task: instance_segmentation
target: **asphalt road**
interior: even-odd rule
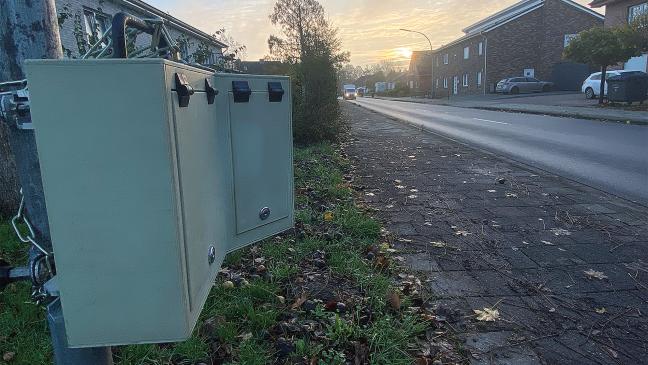
[[[648,126],[629,125],[596,121],[491,111],[365,98],[358,98],[354,103],[389,116],[415,124],[433,132],[458,140],[557,174],[643,204],[648,205]]]

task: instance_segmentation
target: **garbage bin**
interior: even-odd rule
[[[638,102],[643,103],[648,97],[648,74],[638,71],[636,72],[627,72],[617,76],[614,76],[607,80],[608,86],[608,100],[611,102],[625,102],[629,103]]]

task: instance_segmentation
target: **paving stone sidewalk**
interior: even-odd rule
[[[352,139],[345,147],[355,172],[354,184],[388,229],[398,237],[394,243],[408,266],[417,271],[435,297],[431,303],[464,342],[473,364],[648,364],[648,209],[594,189],[531,167],[435,135],[348,103],[343,103],[343,112],[352,122]],[[501,316],[494,322],[477,322],[473,310],[496,308]]]

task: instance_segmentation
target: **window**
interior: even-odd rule
[[[478,53],[480,56],[483,55],[483,42],[479,42],[478,47]]]
[[[443,85],[444,89],[447,89],[448,87],[448,80],[449,79],[445,78],[444,79]]]
[[[463,77],[463,85],[464,87],[468,87],[469,85],[469,76],[468,74],[464,74]]]
[[[464,59],[469,59],[470,57],[470,47],[464,47],[463,56]]]
[[[108,16],[106,15],[90,9],[84,9],[84,19],[85,31],[88,41],[91,45],[97,42],[101,36],[105,33],[109,26],[110,21]]]
[[[448,65],[449,63],[449,56],[448,54],[444,54],[443,57],[443,61],[444,65]]]
[[[215,65],[216,63],[216,54],[213,52],[211,52],[207,57],[205,61],[205,65]]]
[[[632,6],[629,7],[628,20],[629,23],[631,23],[636,19],[641,16],[645,14],[648,14],[648,2],[644,2],[646,3],[639,4]]]
[[[579,35],[576,34],[568,34],[564,35],[564,47],[566,48],[571,42],[574,39]]]
[[[477,72],[477,85],[480,86],[481,86],[482,82],[482,72],[480,71],[481,72]]]
[[[439,88],[440,83],[440,79],[437,78],[436,81],[436,88]]]
[[[440,58],[438,55],[436,58],[436,66],[439,66],[440,62]]]

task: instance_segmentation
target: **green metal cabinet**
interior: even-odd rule
[[[290,228],[293,224],[293,192],[290,84],[288,78],[219,74],[159,59],[133,60],[39,60],[26,63],[35,129],[68,342],[73,347],[82,347],[180,341],[190,336],[226,253]],[[248,102],[234,103],[232,81],[247,81],[252,91]],[[280,82],[285,92],[280,102],[269,102],[268,82]],[[176,79],[178,74],[193,90],[187,106],[181,105],[182,90]],[[210,101],[210,85],[219,92]]]

